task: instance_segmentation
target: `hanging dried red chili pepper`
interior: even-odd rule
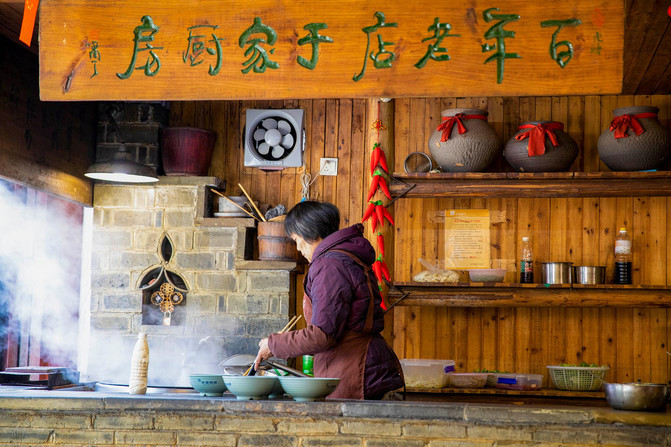
[[[363,223],[368,219],[372,216],[371,215],[375,212],[376,205],[377,205],[379,201],[371,201],[366,209],[361,221]]]
[[[385,153],[380,149],[379,143],[375,143],[371,155],[370,171],[372,176],[374,174],[375,168],[379,165],[385,172],[389,172],[387,165]]]
[[[375,169],[372,180],[370,186],[368,196],[366,200],[369,201],[373,196],[379,187],[383,192],[387,198],[391,200],[391,196],[387,184],[386,179],[383,174],[379,169]]]
[[[377,235],[377,240],[378,250],[381,256],[383,256],[385,255],[384,246],[384,237],[382,233],[378,232]]]

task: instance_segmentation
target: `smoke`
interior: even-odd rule
[[[37,366],[41,362],[62,366],[75,366],[77,346],[77,320],[79,304],[79,276],[81,253],[81,222],[61,211],[62,207],[72,209],[74,205],[56,197],[52,197],[20,187],[13,191],[10,183],[0,179],[0,322],[0,340],[6,340],[6,335],[17,340],[21,348],[18,354],[19,366]]]

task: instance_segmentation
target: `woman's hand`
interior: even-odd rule
[[[263,338],[259,343],[259,350],[257,354],[254,364],[254,369],[258,371],[261,362],[266,360],[272,356],[272,354],[268,346],[268,338]]]

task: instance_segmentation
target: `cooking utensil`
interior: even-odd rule
[[[298,315],[300,316],[293,316],[291,319],[283,329],[278,332],[278,334],[282,334],[289,331],[290,330],[297,324],[302,317],[302,315]],[[251,375],[249,376],[254,376],[256,372],[256,370],[254,367],[254,363],[253,361],[249,368],[243,375],[244,376]]]
[[[670,389],[668,385],[662,384],[634,383],[605,383],[604,387],[606,398],[610,406],[615,409],[624,410],[657,411],[665,409],[669,397]]]
[[[426,153],[422,152],[413,152],[406,157],[404,161],[404,169],[406,173],[425,173],[430,172],[433,168],[432,163],[430,157]]]
[[[268,360],[265,363],[274,368],[285,371],[286,372],[298,377],[310,377],[302,372],[282,364]]]
[[[572,262],[541,262],[542,284],[572,284]]]
[[[224,198],[248,215],[258,221],[262,221],[261,220],[251,213],[226,196],[222,194],[214,189],[211,188],[211,191],[220,196]]]
[[[264,216],[260,211],[254,202],[244,188],[239,182],[238,185],[243,193],[247,198],[249,201],[251,205],[258,214],[260,218],[263,222],[267,222]]]
[[[605,284],[605,274],[606,266],[573,266],[573,283],[580,284]]]

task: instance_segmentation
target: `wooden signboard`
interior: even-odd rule
[[[354,0],[326,1],[284,0],[164,0],[158,1],[46,0],[40,1],[40,91],[42,100],[143,100],[324,98],[335,97],[410,97],[616,94],[621,91],[623,67],[624,0],[558,0],[548,3],[523,0],[455,0],[450,2],[393,0],[378,2]]]

